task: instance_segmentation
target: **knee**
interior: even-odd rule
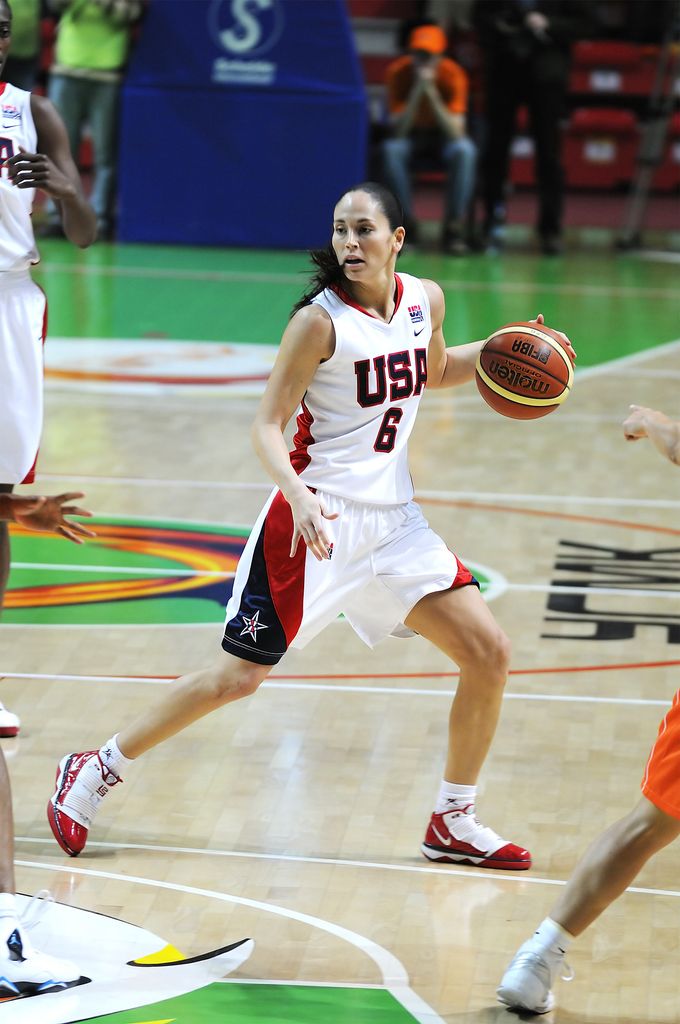
[[[469,668],[481,673],[491,683],[495,683],[500,686],[504,686],[510,664],[511,648],[510,640],[500,627],[494,625],[494,627],[469,637],[461,664],[461,668]]]
[[[403,138],[388,138],[383,141],[383,153],[386,160],[404,160],[408,158],[410,150],[408,139]]]
[[[638,850],[649,856],[660,850],[666,846],[680,835],[680,820],[665,813],[650,802],[647,798],[643,797],[624,822],[622,830],[625,835],[624,844],[629,843]]]
[[[447,163],[459,163],[472,164],[476,161],[477,151],[475,143],[468,136],[463,136],[449,142],[445,148],[444,153],[444,157]]]
[[[205,697],[212,706],[216,708],[226,703],[254,694],[267,674],[260,665],[230,658],[224,665],[219,665],[208,671],[202,685],[202,689]]]

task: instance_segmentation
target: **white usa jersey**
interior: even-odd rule
[[[0,170],[0,272],[26,269],[38,260],[31,219],[35,189],[20,189],[10,181],[7,168]],[[0,163],[19,152],[19,147],[31,153],[37,152],[37,134],[31,110],[31,94],[8,83],[0,83]]]
[[[290,461],[306,485],[362,502],[389,505],[410,501],[414,494],[408,466],[407,446],[427,378],[427,351],[432,332],[429,301],[421,280],[410,275],[395,275],[396,306],[389,323],[380,320],[353,303],[345,292],[326,289],[312,300],[328,312],[335,328],[335,349],[332,357],[318,367],[302,402]]]

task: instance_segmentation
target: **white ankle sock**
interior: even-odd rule
[[[133,763],[133,759],[125,757],[120,750],[117,743],[118,735],[117,733],[100,749],[99,754],[101,760],[103,764],[119,777],[121,777],[127,768]]]
[[[462,808],[471,805],[474,807],[476,795],[477,787],[448,782],[444,779],[441,784],[435,807],[435,812],[440,814],[449,811]]]
[[[17,914],[16,899],[14,893],[2,892],[0,895],[0,918],[7,917],[17,918]]]
[[[545,950],[551,950],[565,954],[574,938],[572,935],[550,917],[546,917],[534,933],[533,940]]]

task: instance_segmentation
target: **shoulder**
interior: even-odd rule
[[[335,347],[335,329],[330,315],[323,307],[316,303],[311,303],[298,310],[291,318],[284,333],[284,339],[292,346],[303,345],[316,351],[320,360],[327,359],[332,355]]]
[[[433,322],[437,319],[436,314],[440,314],[443,319],[445,304],[444,293],[439,285],[434,281],[427,279],[421,279],[420,282],[427,295],[429,301]]]

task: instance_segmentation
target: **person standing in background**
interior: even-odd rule
[[[476,0],[472,16],[483,52],[485,87],[485,141],[482,168],[484,211],[484,243],[488,249],[501,248],[504,240],[505,205],[511,141],[515,132],[518,108],[524,103],[528,107],[531,133],[534,139],[539,205],[537,229],[543,254],[556,255],[562,251],[563,173],[561,154],[561,121],[564,116],[570,66],[570,47],[572,42],[588,36],[591,26],[588,4],[580,0]]]
[[[477,152],[474,142],[467,136],[465,123],[468,95],[468,79],[462,67],[444,55],[448,45],[446,35],[438,25],[430,24],[415,27],[408,38],[408,53],[392,62],[388,68],[386,78],[391,134],[382,144],[384,174],[388,185],[400,201],[404,213],[407,238],[415,242],[417,228],[413,213],[411,181],[412,163],[422,157],[435,158],[446,170],[445,209],[442,236],[442,248],[451,255],[464,255],[468,248],[464,238],[463,225],[474,188]]]
[[[54,64],[50,72],[48,95],[64,119],[72,152],[77,155],[85,125],[89,125],[93,145],[94,177],[91,200],[96,214],[98,239],[111,240],[115,230],[115,181],[119,100],[121,82],[129,51],[132,27],[141,17],[143,7],[142,0],[48,0],[49,8],[59,16]],[[62,235],[53,203],[48,205],[48,226],[45,234]]]

